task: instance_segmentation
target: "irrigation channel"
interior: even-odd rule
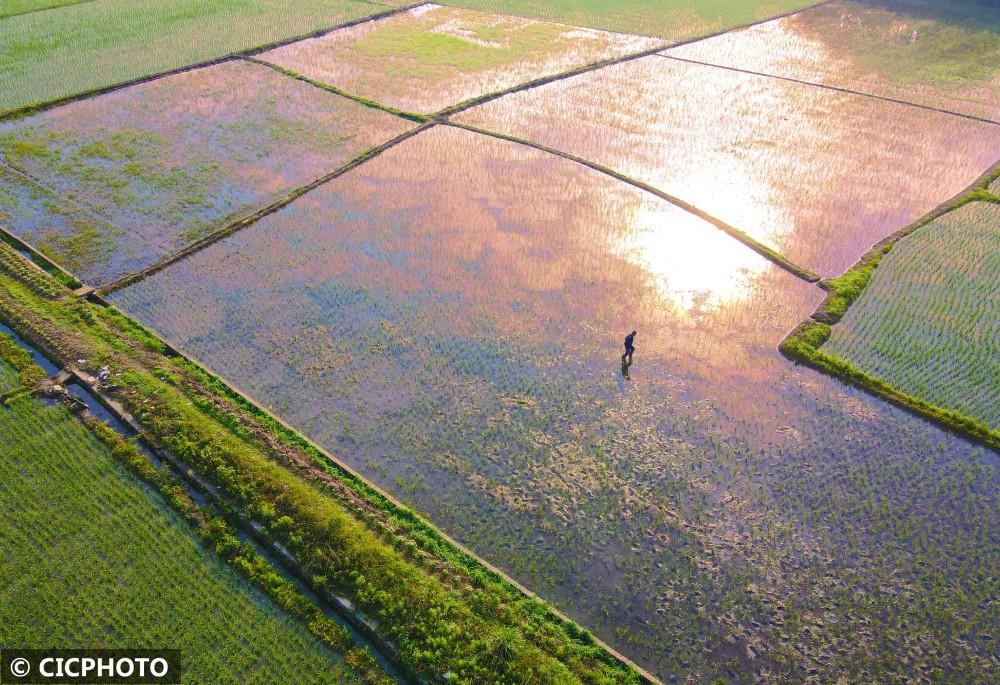
[[[209,509],[215,514],[221,514],[222,499],[215,487],[196,476],[193,470],[171,453],[148,443],[137,424],[117,403],[108,398],[92,380],[75,371],[60,368],[8,326],[0,322],[0,333],[10,336],[18,346],[30,354],[34,362],[44,370],[92,415],[105,423],[135,446],[157,470],[167,469],[185,488],[188,494],[198,506]],[[236,535],[242,543],[248,544],[275,569],[282,578],[292,583],[301,594],[320,609],[330,619],[346,630],[354,643],[369,650],[388,676],[400,685],[426,685],[423,680],[406,674],[396,665],[396,647],[380,637],[375,626],[346,599],[329,594],[323,597],[311,589],[304,579],[305,573],[293,555],[279,543],[269,540],[260,524],[242,518]],[[51,397],[39,397],[45,404],[55,404],[61,400]]]

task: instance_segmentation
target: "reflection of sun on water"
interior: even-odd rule
[[[768,262],[734,239],[693,215],[673,207],[658,207],[643,205],[637,209],[627,233],[620,238],[615,246],[615,253],[647,271],[659,297],[672,301],[680,310],[689,311],[697,305],[700,309],[715,308],[749,297],[755,277],[768,269]]]

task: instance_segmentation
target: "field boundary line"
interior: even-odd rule
[[[43,268],[38,263],[38,259],[45,263],[49,268],[62,274],[80,287],[90,287],[85,284],[77,277],[46,255],[40,250],[11,231],[4,225],[0,222],[0,237],[3,241],[31,254],[34,265]]]
[[[236,57],[254,56],[258,54],[294,43],[323,36],[332,32],[376,21],[429,4],[429,0],[422,0],[403,6],[391,6],[368,2],[363,4],[374,5],[387,8],[386,11],[305,33],[232,53]]]
[[[698,65],[783,81],[816,88],[828,90],[850,95],[864,97],[887,102],[967,119],[982,123],[1000,126],[1000,122],[987,118],[946,109],[895,98],[833,85],[825,84],[784,76],[755,71],[727,65],[722,65],[670,55],[660,51],[656,56],[675,61]]]
[[[385,11],[306,33],[238,51],[232,52],[202,61],[165,70],[117,83],[93,88],[44,101],[23,105],[4,111],[0,111],[0,122],[14,120],[66,105],[171,76],[213,66],[247,56],[251,56],[296,42],[321,36],[334,31],[378,20],[427,4],[423,1],[402,7],[389,9]]]
[[[427,122],[431,118],[430,116],[398,109],[371,99],[344,91],[336,86],[319,81],[274,63],[253,56],[243,55],[240,59],[250,63],[266,67],[286,77],[303,82],[318,89],[346,98],[364,106],[390,114],[409,121],[421,123]]]
[[[107,295],[143,280],[175,263],[195,254],[215,243],[247,227],[287,206],[303,195],[377,157],[391,148],[436,125],[436,122],[426,122],[358,155],[334,170],[304,185],[297,187],[277,200],[249,215],[231,222],[223,227],[144,268],[94,289],[98,295]]]
[[[435,4],[441,4],[447,6],[501,16],[508,16],[522,19],[540,21],[575,28],[580,28],[622,35],[670,41],[679,45],[715,37],[732,31],[736,31],[790,16],[827,4],[837,0],[821,0],[810,5],[797,9],[788,11],[781,14],[755,20],[723,29],[701,36],[679,40],[662,36],[618,30],[601,28],[582,24],[574,24],[564,21],[545,19],[506,12],[490,12],[466,7],[452,0],[436,0]]]
[[[1000,431],[960,412],[939,406],[921,398],[905,393],[883,379],[867,373],[849,361],[819,349],[829,340],[833,328],[843,317],[851,305],[859,299],[869,285],[882,259],[900,241],[936,220],[968,204],[979,202],[1000,203],[1000,197],[989,190],[989,185],[1000,177],[1000,161],[997,161],[968,187],[923,216],[875,244],[852,267],[836,278],[822,280],[817,284],[827,292],[827,296],[810,317],[804,320],[779,343],[779,351],[787,358],[833,377],[903,409],[910,413],[1000,454]]]
[[[814,4],[779,15],[720,30],[706,35],[678,41],[655,36],[647,36],[640,34],[623,34],[666,41],[664,45],[621,56],[600,61],[578,67],[556,74],[531,80],[518,85],[469,99],[443,109],[434,114],[434,118],[447,117],[514,93],[531,89],[600,69],[655,55],[659,55],[664,51],[705,40],[760,24],[780,19],[824,5],[836,0],[822,0]],[[576,28],[589,28],[595,30],[604,30],[578,26]],[[527,19],[519,15],[507,15]],[[541,22],[547,20],[534,19]]]
[[[674,45],[661,45],[652,48],[648,48],[641,51],[584,65],[559,73],[530,80],[514,86],[471,98],[443,108],[431,116],[438,119],[445,118],[510,94],[531,89],[607,67],[646,57],[652,56]]]
[[[35,8],[0,17],[0,23],[9,19],[35,13],[65,9],[79,5],[95,2],[97,0],[77,0],[76,2],[60,5],[50,6]],[[357,0],[364,2],[365,0]]]
[[[646,183],[584,158],[537,143],[516,137],[465,124],[449,121],[441,121],[442,125],[448,126],[522,145],[569,160],[655,196],[705,221],[791,274],[809,283],[818,283],[822,278],[809,270],[795,264],[773,249],[756,240],[740,230],[681,199]]]
[[[54,197],[82,213],[88,214],[92,218],[113,228],[125,234],[129,232],[114,223],[109,219],[104,217],[95,209],[65,196],[64,194],[47,185],[43,180],[0,161],[0,168],[10,172],[15,175],[40,188]]]

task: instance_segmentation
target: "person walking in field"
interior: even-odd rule
[[[638,331],[633,330],[629,335],[627,335],[624,342],[625,352],[622,356],[622,362],[624,363],[631,364],[634,351],[634,339]]]

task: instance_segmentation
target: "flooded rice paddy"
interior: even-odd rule
[[[941,217],[905,238],[882,260],[869,286],[836,326],[824,350],[848,360],[866,372],[884,380],[900,390],[938,406],[959,411],[994,428],[1000,428],[1000,292],[1000,205],[974,202]]]
[[[261,55],[261,59],[316,80],[406,111],[430,113],[473,97],[498,91],[544,76],[559,73],[577,67],[663,45],[663,40],[624,35],[427,4],[380,20],[329,33],[324,36],[287,45]]]
[[[901,2],[889,0],[875,3],[847,1],[830,2],[791,16],[672,49],[668,54],[693,60],[839,87],[1000,121],[1000,13],[968,4],[960,6],[943,3]]]
[[[458,121],[536,142],[600,163],[678,197],[772,247],[794,263],[825,276],[837,276],[851,266],[872,245],[965,188],[1000,157],[1000,127],[922,109],[751,74],[650,56],[506,96],[459,114]]]
[[[50,246],[55,258],[80,269],[79,275],[92,284],[104,283],[146,266],[228,222],[265,207],[289,191],[331,171],[358,154],[413,127],[411,123],[278,74],[267,67],[243,61],[234,61],[194,70],[61,107],[23,120],[0,124],[0,162],[8,168],[0,179],[0,211],[19,218],[9,227],[30,242]],[[83,211],[74,214],[87,222],[87,231],[76,230],[77,220],[49,201],[38,199],[43,188]]]
[[[111,296],[114,302],[524,582],[668,682],[703,682],[727,673],[739,682],[884,681],[941,674],[947,681],[985,682],[994,668],[1000,630],[995,610],[995,560],[1000,552],[1000,459],[836,381],[790,364],[775,351],[776,342],[822,300],[823,291],[791,276],[702,221],[669,204],[585,167],[538,151],[449,127],[434,127],[300,198],[279,212]],[[638,328],[636,361],[623,369],[621,340]]]

